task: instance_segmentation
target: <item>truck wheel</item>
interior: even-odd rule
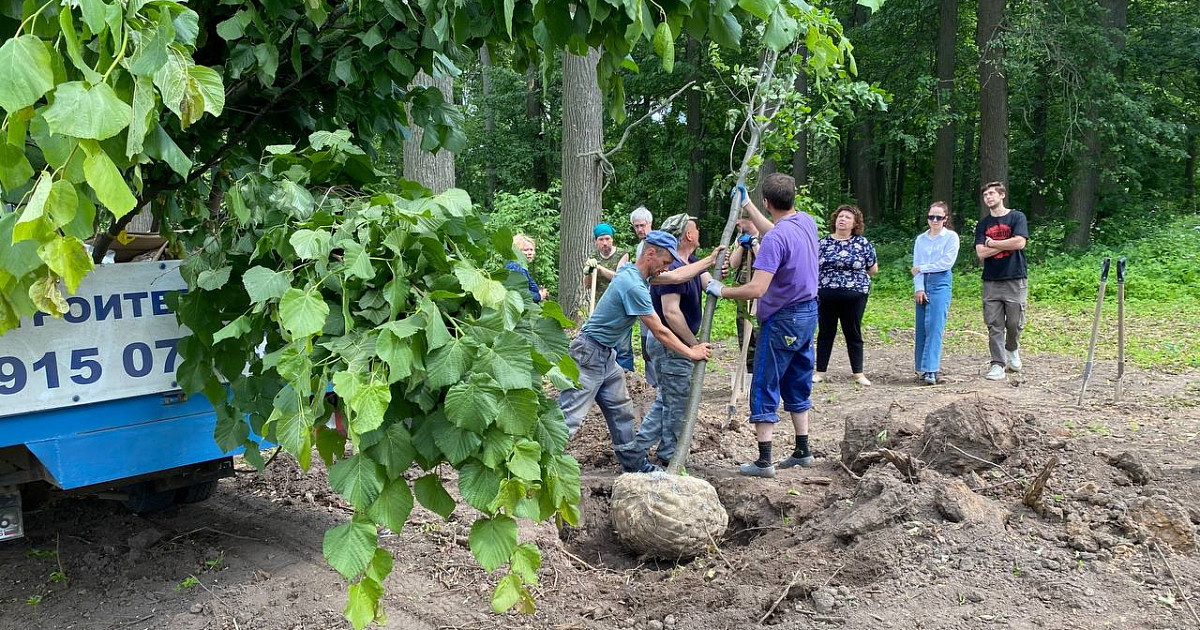
[[[127,490],[129,497],[122,502],[130,511],[136,514],[144,514],[162,511],[175,503],[177,490],[171,490],[155,491],[153,483],[147,482],[130,485]]]
[[[217,488],[218,480],[213,479],[206,481],[197,483],[177,490],[176,500],[180,503],[185,504],[197,503],[206,500],[211,497]]]

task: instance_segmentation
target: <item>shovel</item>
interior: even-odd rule
[[[1088,352],[1083,375],[1083,380],[1077,403],[1082,406],[1085,393],[1093,371],[1095,347],[1097,342],[1098,328],[1105,294],[1107,279],[1112,259],[1105,257],[1103,262],[1098,294],[1094,315]]]
[[[1121,257],[1117,262],[1117,288],[1118,310],[1118,354],[1117,373],[1115,381],[1114,402],[1121,402],[1123,393],[1122,381],[1125,370],[1125,342],[1124,319],[1124,292],[1126,264],[1126,257]]]
[[[593,269],[590,282],[590,292],[588,316],[594,313],[596,301],[598,269]]]

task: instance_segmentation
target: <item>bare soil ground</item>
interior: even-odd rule
[[[1127,372],[1125,401],[1112,403],[1111,366],[1100,366],[1084,406],[1076,406],[1080,361],[1057,356],[1028,356],[1025,375],[1000,383],[983,380],[979,356],[947,358],[947,384],[925,388],[910,377],[911,352],[900,345],[868,351],[872,388],[854,385],[836,357],[831,382],[816,386],[812,441],[819,459],[816,468],[783,471],[773,480],[739,478],[733,466],[755,454],[753,433],[740,414],[726,431],[730,362],[712,366],[688,471],[713,482],[732,518],[729,531],[708,554],[682,564],[639,557],[621,546],[611,531],[608,498],[617,469],[602,420],[594,416],[569,448],[582,463],[584,522],[578,529],[526,524],[521,538],[536,542],[544,553],[535,615],[492,615],[487,605],[497,577],[480,570],[466,547],[472,512],[461,508],[448,522],[417,507],[404,532],[383,537],[397,561],[387,586],[388,628],[421,630],[503,628],[573,629],[774,628],[1200,628],[1200,557],[1196,548],[1200,503],[1200,373]],[[265,472],[224,480],[213,499],[142,518],[115,503],[67,497],[28,514],[26,539],[0,545],[0,629],[343,629],[344,583],[320,556],[322,533],[350,516],[318,465],[305,476],[288,457],[279,457]],[[1022,502],[1027,488],[1053,458],[1059,461],[1032,508]],[[877,456],[880,448],[919,460],[907,474]],[[775,454],[785,457],[793,432],[782,424]],[[652,392],[635,376],[634,395],[647,406]]]

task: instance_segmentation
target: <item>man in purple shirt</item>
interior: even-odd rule
[[[750,399],[750,421],[755,426],[759,455],[756,461],[738,466],[741,475],[774,478],[776,468],[772,460],[772,441],[781,396],[784,409],[790,413],[796,436],[796,446],[791,456],[781,461],[779,467],[811,466],[815,462],[808,445],[810,398],[814,365],[813,336],[817,321],[818,245],[816,225],[811,217],[794,209],[795,180],[786,174],[773,173],[764,178],[762,185],[763,200],[771,216],[769,221],[750,201],[744,187],[739,185],[733,193],[762,235],[758,256],[754,262],[755,274],[749,283],[736,287],[726,287],[716,279],[710,282],[706,291],[715,296],[742,300],[759,299],[757,315],[761,325],[756,352]]]

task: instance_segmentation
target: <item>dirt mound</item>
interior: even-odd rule
[[[1015,413],[1009,404],[997,399],[975,397],[955,402],[931,413],[926,417],[922,437],[923,445],[916,455],[937,470],[951,474],[961,474],[988,469],[1008,458],[1021,444],[1017,429],[1030,419],[1023,415]]]

